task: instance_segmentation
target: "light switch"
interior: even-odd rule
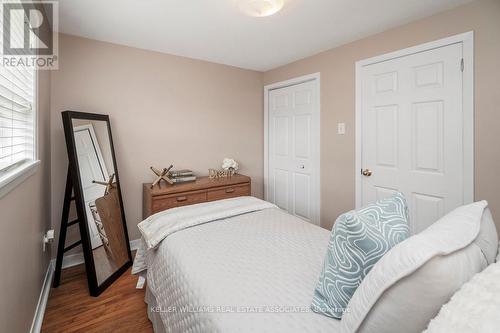
[[[338,123],[338,134],[340,135],[344,135],[346,131],[346,127],[345,123]]]

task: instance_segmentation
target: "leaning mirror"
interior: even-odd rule
[[[112,138],[109,117],[104,115],[67,111],[62,113],[69,160],[69,170],[74,196],[80,229],[90,293],[96,296],[100,293],[123,273],[131,264],[131,255],[126,225],[119,178]]]

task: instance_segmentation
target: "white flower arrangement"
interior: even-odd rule
[[[237,171],[239,167],[238,163],[233,159],[228,158],[224,158],[222,165],[222,169],[227,171],[228,170]]]

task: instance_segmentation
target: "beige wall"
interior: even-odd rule
[[[43,235],[51,227],[50,212],[50,91],[51,71],[42,70],[38,72],[38,128],[38,156],[40,163],[34,174],[0,199],[0,222],[2,230],[0,234],[0,268],[2,266],[0,284],[0,332],[28,332],[32,323],[40,294],[51,256],[50,246],[42,253]],[[46,29],[45,34],[51,32]]]
[[[49,131],[50,101],[50,71],[39,71],[38,133],[39,143],[39,158],[41,162],[35,174],[26,180],[20,185],[0,199],[0,221],[2,230],[0,234],[0,267],[2,267],[0,289],[0,332],[28,332],[33,319],[36,307],[50,258],[50,249],[42,253],[42,235],[51,227],[50,218],[50,135]]]
[[[498,173],[500,169],[500,133],[498,129],[500,121],[500,0],[482,0],[354,42],[264,73],[264,83],[268,84],[315,72],[321,72],[321,207],[321,225],[329,229],[338,215],[353,208],[355,199],[354,179],[355,175],[355,138],[354,134],[355,100],[355,62],[363,59],[460,33],[474,30],[475,34],[475,191],[476,199],[484,199],[488,200],[500,231],[500,177]],[[336,125],[339,121],[347,124],[347,133],[343,136],[336,135]]]
[[[500,79],[500,0],[483,0],[358,41],[262,74],[256,72],[64,35],[60,36],[60,70],[52,72],[42,71],[39,76],[39,152],[41,163],[36,173],[0,200],[0,220],[3,230],[0,236],[0,264],[4,269],[0,291],[0,332],[26,332],[30,326],[50,256],[49,252],[42,253],[42,235],[51,223],[58,231],[67,163],[60,112],[67,109],[110,114],[131,240],[139,237],[136,226],[141,218],[141,182],[152,181],[149,165],[164,166],[173,163],[179,168],[192,168],[199,174],[206,174],[206,168],[217,167],[223,157],[233,157],[241,163],[243,172],[253,177],[253,194],[262,197],[263,159],[263,142],[262,85],[310,73],[322,72],[322,118],[322,226],[329,228],[339,214],[354,206],[354,63],[358,60],[470,30],[475,30],[476,184],[476,199],[488,199],[498,224],[500,220],[499,176],[496,171],[500,169],[499,131]],[[336,122],[347,122],[347,136],[335,135]]]
[[[174,163],[177,168],[192,168],[199,174],[206,174],[206,168],[218,166],[223,157],[233,157],[242,163],[242,171],[253,178],[254,195],[262,196],[263,160],[263,138],[262,85],[268,84],[315,72],[321,72],[321,132],[322,202],[321,219],[323,227],[330,228],[338,215],[354,207],[354,145],[355,61],[471,30],[475,31],[476,176],[476,199],[487,199],[500,226],[500,196],[494,194],[500,181],[495,172],[500,166],[498,145],[490,144],[500,139],[495,125],[500,121],[497,110],[500,100],[498,79],[500,72],[497,62],[500,57],[500,0],[480,0],[458,8],[387,31],[322,53],[264,73],[256,72],[66,35],[60,35],[60,70],[53,72],[51,118],[52,176],[52,221],[58,227],[60,215],[67,161],[60,112],[67,109],[110,114],[130,236],[132,240],[139,237],[136,225],[141,219],[141,183],[154,179],[148,168],[151,164],[160,167]],[[339,121],[347,123],[347,135],[336,136],[336,125]],[[71,237],[79,237],[75,227]]]
[[[113,133],[119,174],[121,179],[128,229],[131,241],[140,237],[136,224],[142,220],[142,182],[151,182],[154,178],[149,166],[165,167],[172,163],[178,168],[191,168],[199,175],[206,175],[208,168],[219,167],[224,157],[234,157],[241,165],[241,172],[252,177],[254,195],[262,197],[263,189],[263,146],[262,73],[180,57],[101,42],[62,34],[60,38],[59,70],[54,72],[52,78],[51,126],[52,168],[52,221],[59,230],[67,162],[67,156],[60,113],[64,109],[109,114]],[[72,229],[70,237],[78,237],[78,231]]]

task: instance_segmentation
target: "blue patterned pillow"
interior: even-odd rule
[[[408,212],[406,200],[401,193],[397,193],[392,196],[360,209],[343,214],[336,221],[331,234],[322,272],[315,290],[311,310],[335,318],[340,319],[345,311],[351,298],[363,279],[380,258],[398,243],[409,237]]]

